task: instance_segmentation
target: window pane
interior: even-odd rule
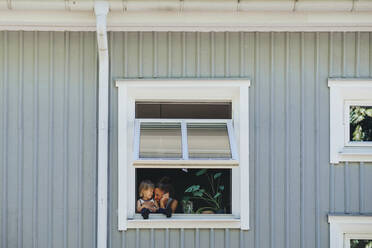
[[[160,200],[163,194],[168,192],[162,192],[159,188],[169,191],[169,196],[178,202],[175,213],[190,214],[231,214],[231,206],[232,202],[231,197],[231,169],[150,169],[136,168],[136,201],[141,198],[139,190],[140,188],[141,182],[151,182],[155,187],[152,198],[160,204]]]
[[[187,125],[188,139],[189,158],[212,158],[216,159],[220,158],[224,159],[231,158],[231,153],[228,134],[226,123],[191,123]]]
[[[182,158],[181,129],[180,123],[141,123],[140,132],[140,143],[139,158]]]
[[[355,141],[359,142],[372,141],[372,106],[350,106],[350,141]]]
[[[355,239],[351,239],[350,242],[350,247],[353,248],[371,248],[372,246],[372,240]]]
[[[196,119],[231,119],[232,106],[230,102],[213,102],[195,103],[179,102],[136,102],[135,109],[136,107],[136,118],[168,118],[183,119],[187,118]]]

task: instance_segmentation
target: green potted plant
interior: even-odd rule
[[[203,176],[207,178],[208,182],[209,182],[210,190],[208,190],[197,184],[192,185],[186,188],[185,192],[187,195],[183,197],[183,202],[189,202],[192,200],[200,201],[205,204],[194,212],[198,214],[203,213],[216,213],[218,214],[227,212],[223,202],[223,193],[225,189],[225,186],[221,184],[221,178],[222,172],[211,172],[206,169],[202,169],[197,171],[195,175],[199,177],[199,176]]]

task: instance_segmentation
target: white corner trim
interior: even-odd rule
[[[328,215],[328,221],[330,224],[330,248],[341,248],[345,247],[344,239],[347,234],[349,238],[355,235],[365,234],[372,235],[372,216],[346,216],[344,215],[340,216]]]
[[[116,85],[118,88],[118,151],[118,174],[118,230],[124,230],[134,227],[153,226],[151,221],[145,221],[131,220],[135,215],[134,204],[127,204],[135,202],[135,183],[134,150],[135,100],[174,101],[231,101],[233,106],[233,117],[237,148],[239,152],[239,166],[235,166],[232,170],[232,176],[239,180],[233,180],[232,187],[235,189],[231,198],[236,199],[236,204],[233,204],[232,213],[235,216],[240,216],[240,219],[234,220],[229,224],[224,220],[226,225],[245,230],[249,229],[249,125],[249,93],[250,79],[245,79],[143,79],[138,80],[117,80]],[[206,222],[210,224],[201,224],[204,220],[203,218],[199,227],[213,227],[215,222],[220,227],[227,227],[219,220]],[[178,220],[174,219],[174,225],[183,226],[185,220]],[[170,224],[163,223],[157,223],[166,226]]]
[[[348,161],[353,162],[365,162],[372,161],[372,149],[371,144],[367,144],[357,143],[351,144],[347,140],[348,120],[347,116],[349,112],[346,108],[351,103],[356,102],[361,103],[365,102],[366,103],[371,102],[372,98],[372,79],[328,79],[328,85],[330,89],[330,163],[335,164]]]
[[[108,68],[108,49],[107,42],[106,19],[108,11],[108,4],[105,2],[96,2],[95,7],[98,51],[99,55],[99,71],[98,94],[98,151],[97,190],[97,247],[102,248],[107,247],[107,207],[108,171]]]

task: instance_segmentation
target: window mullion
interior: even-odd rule
[[[187,124],[185,120],[184,119],[181,123],[181,127],[182,143],[182,154],[183,160],[188,160],[189,158],[188,152],[187,135]]]
[[[135,126],[134,131],[135,129],[134,140],[134,160],[138,160],[139,158],[140,139],[140,121],[136,119],[134,124]]]

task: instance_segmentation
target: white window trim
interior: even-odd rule
[[[117,80],[116,85],[118,88],[118,230],[125,230],[132,228],[240,228],[244,230],[249,230],[249,92],[250,80],[246,79],[194,79],[190,80],[158,79],[153,79],[149,80]],[[239,165],[232,170],[233,178],[239,178],[239,180],[233,180],[232,185],[233,189],[237,189],[233,193],[233,198],[239,200],[238,206],[232,209],[232,214],[231,218],[210,218],[180,219],[176,218],[153,220],[141,220],[133,219],[135,215],[134,210],[134,203],[136,199],[135,193],[135,168],[133,165],[133,161],[135,106],[136,101],[225,101],[231,101],[233,107],[232,111],[237,149],[239,152]],[[235,193],[238,197],[234,197]]]
[[[330,224],[330,248],[343,248],[350,247],[350,243],[346,244],[352,239],[365,238],[372,238],[372,216],[335,216],[331,215],[327,217]]]
[[[356,103],[359,105],[371,104],[372,100],[372,79],[369,80],[365,79],[328,79],[328,85],[330,88],[330,163],[335,164],[347,161],[354,162],[367,162],[372,161],[372,148],[371,143],[349,142],[349,116],[348,105]]]

